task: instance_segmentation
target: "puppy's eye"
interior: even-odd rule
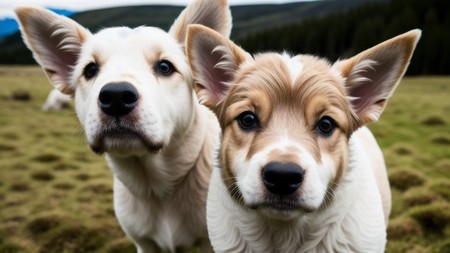
[[[99,71],[99,67],[96,63],[92,62],[87,65],[86,66],[83,71],[83,76],[88,80],[96,76]]]
[[[318,121],[318,122],[316,126],[316,131],[323,136],[327,137],[331,136],[334,131],[336,127],[336,123],[335,122],[331,117],[325,116]]]
[[[249,131],[257,127],[259,122],[258,118],[257,117],[253,112],[247,111],[245,112],[244,112],[237,117],[237,121],[239,125],[242,130]]]
[[[160,60],[162,61],[157,62],[156,66],[156,70],[159,74],[164,76],[168,76],[172,74],[174,70],[174,67],[171,62],[170,62],[166,60]]]

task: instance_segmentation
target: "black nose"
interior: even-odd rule
[[[263,169],[263,181],[266,188],[271,192],[275,194],[285,195],[290,194],[296,191],[300,186],[304,178],[304,171],[301,167],[294,163],[287,163],[271,162],[266,165]]]
[[[119,83],[110,83],[103,86],[100,92],[99,97],[99,106],[103,112],[111,116],[118,117],[126,115],[132,111],[136,107],[137,103],[139,97],[136,88],[132,85],[125,82]]]

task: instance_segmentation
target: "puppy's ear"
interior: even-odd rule
[[[358,119],[356,123],[359,127],[371,122],[378,120],[386,105],[388,98],[390,98],[398,85],[406,70],[419,39],[421,35],[421,31],[416,29],[386,41],[363,52],[349,59],[336,62],[333,66],[339,70],[346,79],[346,88],[349,99]]]
[[[168,33],[176,38],[179,42],[184,44],[186,36],[188,25],[193,24],[200,24],[208,27],[218,32],[228,38],[231,32],[232,24],[231,12],[228,5],[227,0],[193,0],[179,16],[175,21]]]
[[[187,58],[192,71],[196,86],[196,91],[200,101],[202,103],[214,110],[216,107],[226,95],[229,88],[229,84],[232,80],[236,71],[241,63],[252,57],[228,39],[213,30],[201,25],[189,25],[186,46]]]
[[[74,90],[70,85],[70,76],[79,56],[82,44],[90,34],[90,32],[71,19],[56,14],[43,8],[33,7],[20,7],[15,10],[18,19],[23,39],[28,48],[33,52],[33,56],[46,72],[48,78],[54,87],[66,94],[73,94]]]

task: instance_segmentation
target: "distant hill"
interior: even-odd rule
[[[293,23],[288,25],[262,30],[239,39],[240,46],[251,52],[256,52],[272,50],[280,51],[285,50],[295,53],[308,53],[329,58],[333,60],[354,55],[383,41],[413,29],[422,28],[422,35],[409,66],[407,74],[412,75],[450,75],[450,1],[434,0],[392,0],[388,2],[373,3],[356,7],[344,13],[340,12],[331,13],[322,17],[305,18],[301,23]]]
[[[234,6],[231,8],[233,17],[233,25],[232,38],[238,41],[242,38],[254,33],[272,28],[300,22],[304,19],[313,17],[324,16],[330,13],[342,12],[361,5],[374,2],[383,2],[387,0],[336,0],[332,1],[324,1],[302,2],[278,5],[266,5]],[[167,30],[184,7],[168,6],[131,6],[89,11],[73,14],[72,18],[84,26],[95,32],[102,28],[114,26],[126,26],[135,27],[143,25],[160,27]],[[25,47],[19,34],[18,33],[6,38],[0,39],[0,64],[29,64],[34,62],[30,53]]]

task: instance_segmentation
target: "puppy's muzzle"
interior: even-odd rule
[[[287,195],[295,192],[301,185],[303,181],[304,177],[304,171],[301,167],[294,163],[290,163],[270,162],[263,169],[262,173],[263,181],[265,186],[271,193],[281,195]]]
[[[99,94],[99,106],[102,111],[108,115],[118,118],[124,116],[128,114],[137,106],[138,102],[139,96],[138,92],[134,86],[128,83],[124,82],[118,83],[111,83],[104,85]]]

